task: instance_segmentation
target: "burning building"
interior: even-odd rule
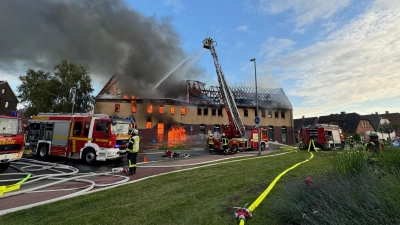
[[[154,142],[167,144],[176,143],[203,143],[207,135],[211,133],[219,132],[221,125],[229,123],[219,90],[218,86],[210,86],[207,90],[204,83],[198,81],[190,80],[186,81],[186,99],[157,98],[153,99],[149,98],[142,98],[131,95],[127,95],[118,92],[117,82],[117,78],[113,76],[96,97],[95,108],[94,113],[98,113],[126,117],[133,117],[135,121],[135,125],[140,132],[141,140],[146,143],[150,143]],[[284,92],[282,88],[258,88],[258,96],[260,127],[267,128],[270,141],[276,141],[289,144],[293,143],[293,112],[291,104]],[[254,87],[236,87],[230,86],[232,92],[244,125],[250,128],[255,126],[254,121],[256,114],[256,96]]]

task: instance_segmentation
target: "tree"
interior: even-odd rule
[[[56,65],[54,68],[54,74],[40,70],[29,69],[24,76],[19,77],[22,83],[17,89],[19,93],[18,97],[25,106],[27,116],[35,115],[41,112],[72,112],[72,108],[74,112],[90,112],[93,108],[94,98],[91,94],[94,90],[92,86],[88,67],[80,64],[70,63],[67,59],[63,59],[60,64]],[[75,104],[73,104],[74,96],[71,92],[74,87],[76,91],[75,96]]]
[[[381,133],[384,133],[388,134],[389,138],[391,138],[390,135],[392,133],[398,128],[398,125],[396,124],[392,124],[385,121],[384,123],[380,123],[378,127],[377,131]]]

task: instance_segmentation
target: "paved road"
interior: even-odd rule
[[[256,150],[225,156],[220,153],[216,153],[210,154],[207,150],[192,150],[174,151],[181,154],[181,157],[163,157],[165,151],[153,150],[147,150],[140,153],[137,174],[133,175],[128,178],[120,174],[101,176],[97,175],[86,178],[97,184],[91,191],[101,189],[110,184],[140,179],[150,176],[172,171],[194,165],[200,164],[208,161],[221,160],[234,157],[240,157],[257,154]],[[0,197],[0,215],[15,210],[36,205],[48,201],[54,201],[58,199],[82,190],[88,187],[88,183],[75,181],[70,181],[33,191],[28,191],[53,182],[56,180],[44,180],[29,183],[22,185],[20,190],[7,193],[2,197]],[[48,163],[56,163],[63,166],[70,166],[79,170],[79,173],[73,176],[93,174],[98,174],[106,172],[111,172],[113,168],[126,166],[126,160],[122,160],[115,162],[103,162],[96,166],[87,166],[75,160],[67,160],[59,158],[50,158],[45,161]],[[6,176],[0,176],[0,180],[15,178],[20,179],[24,176],[15,174],[20,172],[14,168],[10,168],[4,173],[9,174]],[[39,170],[31,173],[37,176],[45,174],[54,174],[59,172]],[[266,154],[276,150],[280,150],[278,146],[272,146],[262,153]],[[71,170],[63,169],[56,169],[66,173],[71,172]],[[11,196],[19,192],[21,194]],[[21,160],[22,163],[28,160]],[[0,183],[1,186],[7,183]],[[15,165],[21,167],[25,165]],[[14,181],[7,184],[16,183]],[[72,176],[64,176],[67,178]],[[8,176],[10,174],[14,176]]]

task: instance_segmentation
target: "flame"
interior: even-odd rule
[[[133,95],[131,95],[131,99],[134,99],[136,97]]]
[[[149,105],[147,111],[148,113],[152,113],[152,105]]]
[[[137,109],[135,104],[132,104],[131,108],[131,112],[133,113],[137,113],[136,112]]]
[[[173,126],[168,132],[168,142],[175,141],[186,141],[186,132],[185,128]]]
[[[181,109],[181,115],[185,115],[186,113],[186,109],[187,108],[183,107]]]
[[[175,109],[176,108],[172,107],[170,109],[170,114],[173,115],[175,114]]]
[[[147,129],[151,129],[152,127],[152,123],[150,122],[146,122],[146,127]]]
[[[124,99],[128,99],[128,95],[124,95],[123,97]]]
[[[160,106],[159,109],[159,113],[162,114],[164,113],[164,106]]]
[[[160,143],[161,142],[163,141],[164,131],[164,124],[162,123],[158,123],[157,132],[157,139]]]

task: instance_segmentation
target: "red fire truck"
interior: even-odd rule
[[[130,137],[128,130],[134,126],[133,118],[127,118],[115,117],[102,114],[68,114],[42,113],[29,119],[27,130],[28,134],[27,140],[28,148],[39,158],[44,158],[49,155],[83,160],[87,165],[92,165],[99,161],[112,160],[122,158],[126,153],[126,148],[127,142]]]
[[[214,125],[214,133],[212,134],[214,138],[214,151],[223,151],[221,140],[222,133],[225,134],[229,141],[229,147],[232,152],[244,151],[247,150],[258,149],[258,139],[259,137],[257,128],[251,129],[246,129],[242,121],[232,92],[227,83],[221,67],[219,63],[215,47],[215,41],[210,38],[206,38],[203,42],[203,47],[210,50],[213,58],[217,73],[221,98],[223,102],[228,116],[229,124],[227,125],[222,125],[222,132],[216,130]],[[260,147],[262,151],[269,145],[268,140],[268,134],[266,129],[260,129]],[[208,146],[208,139],[207,137],[207,148]]]
[[[23,153],[24,141],[24,137],[22,129],[22,122],[21,118],[5,116],[0,116],[0,172],[4,172],[9,166],[11,161],[15,161],[21,159]]]
[[[301,132],[301,140],[300,149],[308,149],[311,140],[313,140],[315,146],[323,150],[343,149],[345,144],[345,139],[339,126],[335,125],[325,124],[317,124],[314,126],[306,126],[302,127]]]

